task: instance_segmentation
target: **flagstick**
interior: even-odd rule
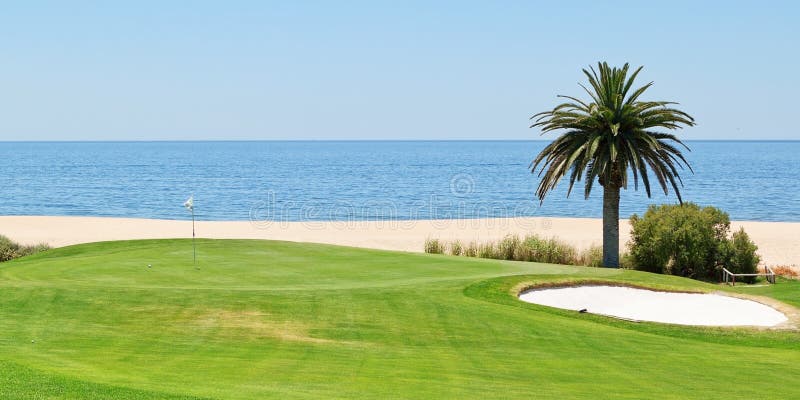
[[[192,213],[192,235],[193,257],[193,263],[196,269],[198,269],[196,262],[196,242],[195,240],[196,236],[195,231],[195,222],[194,205],[193,194],[185,201],[184,206]]]
[[[193,257],[193,262],[196,267],[196,254],[195,233],[195,217],[193,207],[192,208],[192,231]]]

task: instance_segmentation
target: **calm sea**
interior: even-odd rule
[[[533,198],[538,179],[528,171],[529,161],[548,143],[539,141],[343,141],[277,142],[0,142],[0,185],[3,189],[0,211],[1,215],[79,215],[179,219],[191,218],[181,204],[194,193],[197,217],[204,220],[335,220],[461,218],[525,216],[601,217],[601,186],[585,201],[580,188],[566,199],[564,184],[541,204]],[[693,151],[687,155],[696,173],[684,172],[684,200],[721,207],[737,220],[800,221],[800,142],[687,142]],[[652,200],[630,188],[622,197],[621,216],[644,212],[648,204],[677,202],[676,196],[655,192]]]

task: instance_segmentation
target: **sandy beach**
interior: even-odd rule
[[[197,236],[203,238],[230,239],[266,239],[322,243],[379,249],[421,252],[426,238],[436,238],[446,240],[459,240],[463,242],[497,240],[508,234],[523,234],[534,233],[544,237],[556,237],[581,248],[601,243],[601,220],[586,218],[517,218],[452,220],[297,222],[257,221],[196,221]],[[40,216],[0,216],[0,233],[22,243],[31,244],[44,242],[56,247],[89,242],[132,239],[191,237],[191,221],[94,217]],[[800,266],[800,248],[796,239],[800,236],[800,223],[739,221],[732,223],[732,229],[744,228],[758,246],[763,262],[770,266],[779,265]],[[621,247],[629,240],[629,226],[627,220],[621,220]]]

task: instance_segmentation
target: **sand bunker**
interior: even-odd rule
[[[586,312],[634,320],[698,326],[754,326],[771,327],[787,321],[787,317],[782,313],[769,306],[754,301],[713,294],[698,294],[662,292],[626,287],[606,286],[578,286],[557,288],[535,289],[524,292],[519,297],[522,301],[553,307],[578,311],[586,309]]]

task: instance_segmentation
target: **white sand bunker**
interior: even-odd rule
[[[586,309],[586,312],[634,320],[698,326],[754,326],[771,327],[787,321],[787,317],[782,313],[769,306],[754,301],[713,294],[700,294],[661,292],[627,287],[607,286],[579,286],[528,290],[518,297],[523,301],[547,306],[578,311]]]

